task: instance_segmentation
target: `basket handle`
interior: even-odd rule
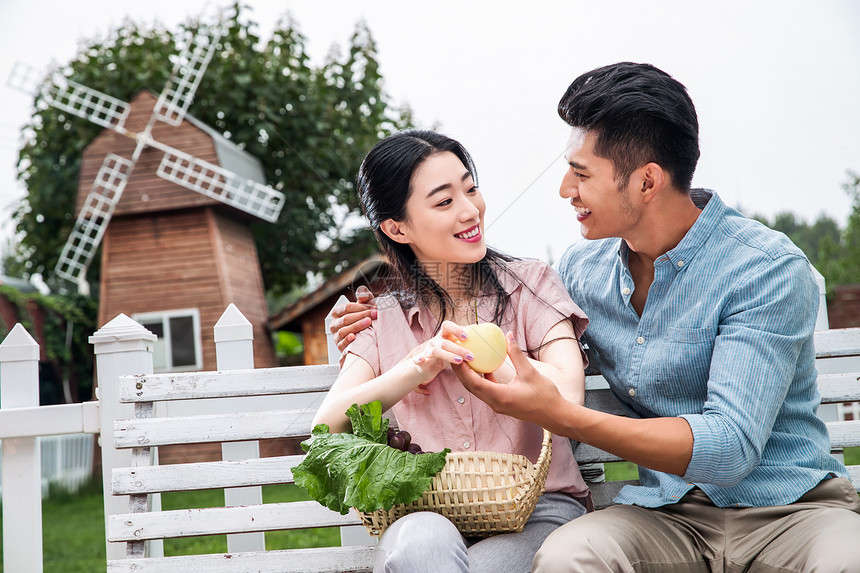
[[[539,468],[546,464],[548,464],[551,457],[552,433],[543,428],[543,436],[540,455],[535,464],[535,468]]]

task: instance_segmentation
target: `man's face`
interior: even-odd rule
[[[561,183],[559,193],[562,198],[567,198],[576,210],[576,217],[580,223],[582,236],[587,239],[597,239],[611,237],[624,237],[626,233],[637,221],[638,216],[631,199],[630,183],[623,189],[619,189],[614,176],[614,165],[610,160],[596,156],[593,151],[596,137],[594,133],[578,128],[573,128],[566,149],[565,158],[569,166]]]

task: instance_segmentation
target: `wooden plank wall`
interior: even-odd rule
[[[264,285],[255,243],[249,225],[230,216],[231,212],[218,209],[206,209],[218,270],[223,282],[224,299],[223,308],[230,303],[235,304],[252,324],[254,329],[254,346],[255,368],[261,368],[278,366],[268,325],[268,311],[265,299]]]
[[[104,324],[121,312],[130,316],[136,313],[195,308],[200,312],[204,370],[216,370],[213,328],[228,304],[233,301],[255,326],[256,367],[276,366],[270,337],[265,329],[266,312],[259,266],[249,228],[222,215],[213,213],[210,207],[131,217],[115,217],[108,228],[102,247],[101,301],[99,312],[99,324]]]
[[[162,152],[153,148],[146,148],[142,153],[126,186],[122,199],[117,207],[116,215],[131,214],[219,204],[219,202],[158,177],[155,172],[163,156]],[[75,214],[77,214],[91,188],[106,155],[111,152],[130,159],[136,146],[136,140],[105,128],[83,152]],[[154,124],[152,134],[154,140],[217,165],[218,161],[214,144],[210,136],[187,121],[175,127],[159,121]],[[143,132],[157,101],[153,94],[143,90],[130,101],[131,110],[124,127],[133,132]]]

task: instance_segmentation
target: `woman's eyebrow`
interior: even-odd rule
[[[436,187],[429,191],[426,197],[428,198],[433,196],[435,194],[451,187],[450,183],[446,183]],[[461,178],[461,182],[471,177],[472,174],[468,171],[466,171]]]

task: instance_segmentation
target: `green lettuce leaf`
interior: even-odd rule
[[[346,415],[350,420],[352,427],[352,432],[355,436],[368,439],[373,442],[387,444],[387,432],[389,425],[389,420],[382,417],[382,406],[380,401],[375,401],[360,407],[355,403],[347,410]]]
[[[382,418],[381,404],[377,401],[360,407],[355,404],[347,411],[355,433],[330,433],[327,425],[321,424],[314,428],[311,438],[302,443],[302,448],[307,452],[303,461],[292,469],[295,483],[306,490],[311,497],[330,509],[346,515],[352,506],[363,512],[388,509],[397,504],[410,503],[420,497],[432,484],[432,479],[444,466],[448,449],[435,453],[412,454],[398,450],[387,445],[388,420]]]

